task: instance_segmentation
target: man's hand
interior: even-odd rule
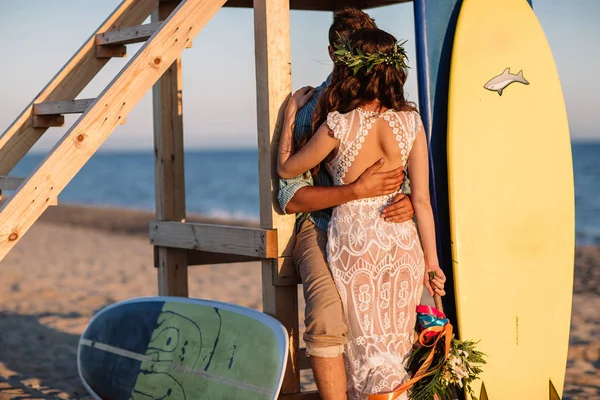
[[[353,190],[354,196],[358,199],[373,197],[394,193],[399,189],[405,177],[404,170],[401,166],[394,170],[382,173],[378,172],[384,164],[384,160],[382,158],[363,172],[356,181],[351,184]]]
[[[390,222],[399,223],[407,221],[413,218],[414,214],[414,210],[410,199],[407,195],[400,193],[395,196],[391,204],[386,207],[383,211],[382,216],[386,222]]]

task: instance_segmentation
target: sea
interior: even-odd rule
[[[256,148],[239,150],[218,150],[186,151],[185,158],[186,202],[188,213],[200,214],[212,217],[237,220],[259,220],[258,168],[258,157]],[[59,196],[59,203],[104,206],[153,211],[155,206],[153,151],[137,151],[133,152],[100,152],[94,155]],[[600,245],[600,143],[572,143],[576,199],[576,239],[578,244]],[[28,154],[15,168],[10,175],[27,176],[44,160],[45,154]],[[553,190],[560,190],[561,183],[556,181],[556,187],[548,190],[550,201]]]

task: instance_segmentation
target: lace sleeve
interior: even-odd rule
[[[343,140],[344,135],[348,132],[347,122],[343,115],[341,115],[338,111],[334,111],[329,113],[327,117],[327,124],[329,128],[333,133],[333,135],[336,139]]]

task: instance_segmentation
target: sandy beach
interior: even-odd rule
[[[153,263],[153,250],[148,241],[148,221],[153,217],[147,213],[124,210],[61,206],[50,209],[3,261],[0,283],[0,399],[90,399],[79,380],[76,365],[76,349],[79,336],[94,313],[111,303],[133,297],[157,295],[157,278]],[[577,249],[571,340],[566,378],[565,399],[600,399],[600,313],[600,248],[582,247]],[[191,267],[189,271],[190,296],[230,302],[261,310],[261,290],[260,269],[257,263]],[[308,372],[303,378],[305,388],[314,387]],[[303,301],[299,309],[302,316]]]

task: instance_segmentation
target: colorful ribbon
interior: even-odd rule
[[[419,336],[418,342],[423,346],[431,348],[425,360],[411,379],[397,387],[394,391],[386,393],[372,394],[368,394],[368,400],[394,400],[411,387],[418,381],[423,378],[432,374],[441,368],[441,364],[430,371],[428,371],[433,361],[435,350],[439,341],[444,337],[444,361],[446,361],[449,355],[452,338],[452,333],[453,329],[445,315],[435,308],[427,306],[418,306],[417,310],[419,321],[419,325],[423,328]],[[422,324],[422,320],[427,325],[427,328]]]

